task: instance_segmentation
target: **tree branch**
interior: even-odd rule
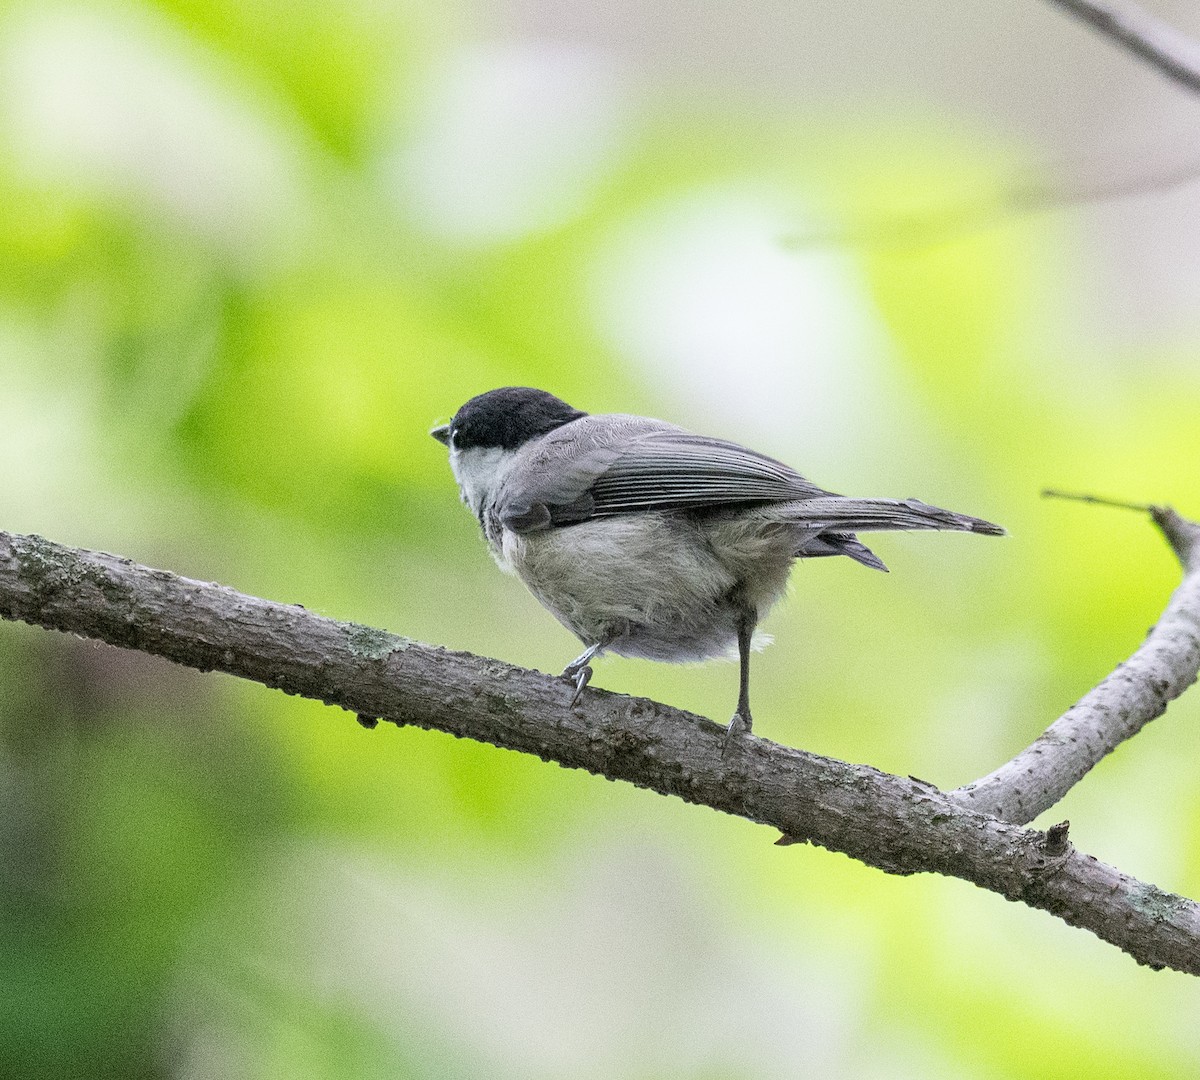
[[[984,778],[951,792],[949,798],[975,810],[1015,824],[1025,824],[1054,805],[1106,755],[1164,712],[1168,704],[1194,683],[1200,670],[1200,526],[1181,517],[1170,508],[1136,507],[1087,496],[1082,500],[1149,511],[1186,571],[1183,581],[1172,596],[1162,616],[1133,655],[1057,720],[1027,748]]]
[[[67,548],[40,538],[0,532],[0,616],[144,651],[205,671],[215,669],[344,708],[361,716],[433,729],[527,753],[773,826],[793,838],[818,844],[894,874],[929,872],[955,876],[1088,929],[1148,965],[1200,975],[1200,904],[1141,882],[1072,848],[1062,826],[1045,833],[1018,827],[965,808],[933,786],[745,736],[723,755],[725,729],[705,719],[653,702],[589,689],[576,709],[570,708],[571,689],[562,681],[493,660],[434,648],[358,624],[342,622],[143,566],[110,555]]]
[[[1109,0],[1047,0],[1076,16],[1147,63],[1158,71],[1194,92],[1200,92],[1200,43],[1143,9],[1131,3],[1114,3]]]
[[[929,211],[895,215],[851,228],[813,228],[785,237],[786,246],[799,250],[839,245],[879,247],[902,250],[939,244],[1018,216],[1172,190],[1195,182],[1200,172],[1195,160],[1157,168],[1134,177],[1092,177],[1046,180],[1042,176],[1018,175],[997,196],[969,199]],[[1200,42],[1132,3],[1117,4],[1108,0],[1047,0],[1051,4],[1074,15],[1169,78],[1195,92],[1200,92]],[[1039,173],[1063,173],[1063,163],[1043,163]]]
[[[836,246],[874,247],[898,251],[917,250],[952,240],[1023,216],[1170,191],[1200,180],[1200,165],[1192,159],[1131,177],[1087,177],[1065,180],[1060,177],[1049,180],[1023,173],[1014,177],[997,195],[972,198],[928,211],[892,215],[852,228],[816,228],[790,234],[782,240],[790,250],[803,250]],[[1064,163],[1043,163],[1043,171],[1061,172]]]

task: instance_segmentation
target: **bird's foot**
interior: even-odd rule
[[[747,709],[744,713],[740,711],[733,716],[728,726],[724,740],[723,753],[727,753],[752,731],[752,719]]]
[[[575,690],[571,703],[572,708],[577,705],[584,689],[589,683],[592,676],[590,661],[606,648],[607,642],[602,641],[592,645],[568,664],[562,673],[561,677],[575,686]]]
[[[571,702],[571,707],[574,708],[578,703],[582,693],[591,680],[593,670],[590,664],[585,663],[581,666],[569,665],[563,672],[561,677],[574,685],[575,689]]]

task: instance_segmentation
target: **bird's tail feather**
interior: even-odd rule
[[[874,498],[850,498],[830,495],[795,501],[779,507],[796,524],[819,529],[832,529],[843,532],[886,530],[956,530],[991,535],[1005,535],[1003,528],[985,520],[935,507],[915,499],[897,500]]]
[[[887,567],[879,557],[851,533],[831,532],[824,532],[813,535],[806,535],[795,551],[795,556],[799,558],[808,558],[844,555],[870,568],[887,572]]]

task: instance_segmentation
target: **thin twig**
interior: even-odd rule
[[[1060,499],[1132,510],[1151,514],[1155,508],[1150,504],[1136,503],[1112,499],[1091,494],[1069,493],[1054,489],[1045,489],[1040,493],[1043,497]]]
[[[620,780],[772,826],[792,838],[836,850],[893,874],[932,872],[956,877],[1053,914],[1112,943],[1142,963],[1200,975],[1200,904],[1141,882],[1074,849],[1060,829],[1048,836],[971,811],[928,784],[794,750],[748,735],[726,756],[724,727],[658,703],[589,689],[575,709],[566,682],[488,659],[434,648],[362,625],[344,623],[99,553],[63,547],[41,538],[0,532],[0,616],[144,651],[205,671],[218,670],[341,707],[358,716],[449,732]]]
[[[1047,490],[1043,495],[1148,512],[1162,531],[1186,572],[1159,620],[1136,651],[1110,675],[1050,725],[1033,743],[988,775],[949,794],[961,804],[1009,822],[1026,824],[1054,805],[1104,757],[1164,712],[1168,704],[1192,685],[1200,671],[1200,527],[1172,509]]]
[[[1025,178],[1014,180],[1009,189],[990,199],[970,200],[931,211],[895,216],[879,222],[849,229],[810,230],[787,237],[784,243],[795,249],[848,246],[900,249],[919,249],[945,242],[1018,216],[1166,191],[1194,183],[1200,176],[1196,162],[1188,161],[1131,178],[1093,179],[1083,186]],[[1192,92],[1200,94],[1200,42],[1133,3],[1114,3],[1109,0],[1046,0],[1083,21],[1163,75]]]
[[[1195,93],[1200,93],[1200,43],[1134,3],[1114,3],[1107,0],[1047,0],[1052,4],[1083,20],[1109,39],[1144,61],[1157,71]]]
[[[1122,200],[1171,191],[1200,181],[1200,163],[1190,160],[1162,169],[1148,171],[1133,177],[1090,177],[1085,181],[1047,180],[1026,175],[1015,177],[993,196],[970,198],[930,209],[879,216],[876,220],[853,226],[811,228],[786,235],[781,243],[795,251],[833,247],[850,247],[904,252],[919,251],[1032,215]],[[1064,162],[1042,162],[1041,173],[1061,174]]]

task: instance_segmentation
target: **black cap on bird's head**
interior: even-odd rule
[[[430,434],[439,441],[460,450],[475,447],[515,450],[528,441],[586,415],[548,392],[528,387],[506,387],[493,390],[472,398],[459,409],[449,423],[433,429]]]

